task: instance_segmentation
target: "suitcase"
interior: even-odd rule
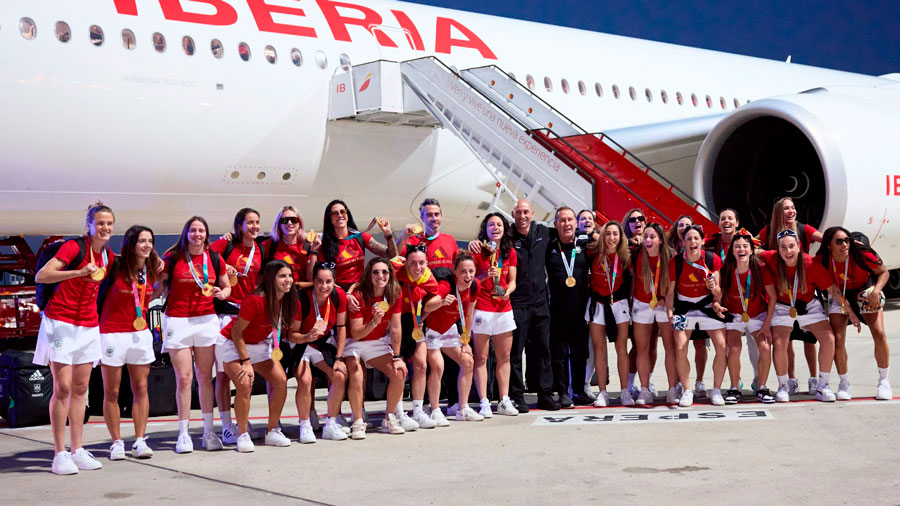
[[[0,415],[13,427],[45,424],[49,423],[49,406],[53,390],[53,382],[49,367],[42,366],[33,364],[33,353],[16,350],[9,350],[0,355]]]

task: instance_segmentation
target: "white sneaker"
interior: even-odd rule
[[[636,385],[637,384],[633,384],[628,387],[629,394],[630,393],[632,398],[636,398],[639,394],[640,390]]]
[[[243,453],[247,453],[255,451],[255,446],[248,432],[246,432],[239,435],[236,441],[237,451]]]
[[[351,426],[350,438],[356,440],[361,440],[366,438],[367,424],[364,419],[360,418],[355,420]]]
[[[236,422],[232,422],[222,426],[222,432],[221,439],[223,443],[228,445],[232,445],[236,444],[239,429]]]
[[[430,415],[431,420],[434,421],[437,427],[448,427],[450,424],[446,417],[444,415],[440,408],[432,409]]]
[[[626,389],[620,392],[620,401],[622,406],[633,406],[635,403],[632,394],[631,390]]]
[[[890,384],[887,380],[883,380],[879,382],[875,399],[880,400],[891,400],[893,397],[892,389]]]
[[[704,382],[700,381],[696,381],[695,384],[694,395],[699,398],[699,397],[703,397],[707,396],[707,392],[706,389]]]
[[[285,436],[280,428],[276,427],[268,431],[265,436],[265,445],[269,446],[282,447],[287,447],[291,445],[290,439]]]
[[[223,449],[223,444],[219,436],[212,431],[204,433],[202,440],[201,447],[209,451],[215,451]]]
[[[775,402],[780,403],[784,403],[789,402],[789,391],[787,387],[780,386],[775,396]]]
[[[654,397],[651,390],[648,388],[642,388],[640,393],[635,401],[635,404],[642,406],[652,405]]]
[[[153,451],[147,444],[147,436],[141,438],[137,438],[133,444],[131,451],[131,456],[134,458],[144,459],[153,457]]]
[[[303,444],[315,443],[317,439],[314,433],[311,423],[307,420],[308,421],[300,421],[300,429],[298,441]]]
[[[652,397],[656,397],[658,394],[658,392],[654,385],[652,381],[650,381],[649,384],[648,389],[651,394]]]
[[[677,387],[672,387],[668,389],[666,400],[667,404],[670,405],[678,404],[680,397]]]
[[[692,406],[694,397],[694,392],[690,390],[685,390],[682,394],[679,403],[679,407],[688,407]]]
[[[794,395],[798,393],[799,389],[799,382],[800,381],[795,378],[789,378],[788,383],[788,394],[790,395]]]
[[[608,394],[606,390],[601,390],[597,395],[595,400],[593,403],[593,407],[609,407],[609,399]]]
[[[97,470],[103,467],[101,463],[94,458],[92,454],[83,448],[80,448],[72,454],[72,460],[79,470]]]
[[[406,432],[402,426],[400,421],[396,417],[393,413],[387,413],[382,421],[381,428],[381,432],[387,434],[400,435]]]
[[[342,430],[343,428],[339,425],[337,421],[333,420],[328,422],[327,421],[322,431],[322,438],[328,440],[340,441],[348,439],[348,435]]]
[[[454,417],[458,421],[483,421],[485,417],[475,412],[472,408],[467,405],[462,410],[458,410]]]
[[[187,453],[191,453],[193,450],[193,444],[192,440],[187,432],[182,432],[184,433],[179,433],[175,448],[175,452],[179,454]]]
[[[818,391],[818,383],[817,378],[813,377],[808,378],[808,393],[811,395]]]
[[[724,399],[721,393],[721,389],[715,387],[712,391],[711,400],[711,404],[715,406],[721,406],[725,405]]]
[[[837,399],[835,395],[828,385],[824,385],[822,388],[816,391],[816,399],[823,402],[833,402]]]
[[[497,413],[502,415],[511,416],[516,416],[520,413],[516,408],[511,400],[507,397],[501,401],[498,405]]]
[[[590,383],[586,383],[583,390],[586,396],[593,401],[594,400],[596,400],[597,396],[592,391]]]
[[[411,432],[416,430],[421,427],[418,422],[412,418],[407,415],[405,411],[400,410],[399,412],[394,414],[403,430],[406,432]],[[381,426],[384,428],[384,425]]]
[[[346,419],[343,415],[339,415],[336,418],[336,422],[341,431],[345,433],[343,434],[349,435],[351,431],[349,424]]]
[[[457,402],[447,408],[447,416],[456,416],[460,410],[459,403]]]
[[[60,451],[54,457],[51,469],[54,474],[61,475],[65,475],[78,474],[79,470],[78,466],[73,461],[71,452],[65,451]]]
[[[480,410],[477,412],[486,419],[493,418],[493,413],[491,409],[491,402],[487,399],[482,399],[480,403]]]
[[[418,424],[419,428],[428,429],[435,428],[437,425],[436,421],[434,420],[422,410],[414,410],[413,415],[411,418],[413,420]]]
[[[836,400],[851,400],[852,398],[849,381],[841,381],[839,385],[839,389],[836,395]]]
[[[115,440],[110,447],[109,460],[114,461],[119,460],[123,460],[126,458],[124,440]]]

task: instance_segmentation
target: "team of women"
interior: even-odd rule
[[[377,369],[388,377],[382,432],[398,435],[419,428],[448,427],[447,415],[464,422],[520,413],[508,396],[513,320],[510,296],[516,289],[517,259],[508,222],[500,212],[487,214],[469,248],[460,252],[453,237],[440,232],[441,213],[438,201],[427,198],[420,207],[423,225],[409,224],[395,240],[389,221],[376,217],[361,232],[345,202],[336,199],[326,206],[321,234],[306,228],[298,210],[288,205],[278,211],[269,238],[260,238],[260,213],[249,208],[238,211],[232,232],[211,243],[208,223],[197,215],[187,220],[177,243],[160,258],[152,230],[135,224],[125,232],[119,256],[107,247],[116,222],[112,209],[100,203],[89,207],[85,237],[66,241],[36,275],[37,283],[59,283],[44,312],[34,362],[50,366],[55,383],[50,410],[55,449],[52,472],[65,475],[103,467],[82,445],[85,396],[92,367],[100,362],[105,386],[104,417],[111,437],[110,460],[125,459],[117,401],[122,367],[128,367],[134,399],[133,412],[135,439],[130,452],[136,459],[153,456],[146,433],[149,404],[146,382],[155,351],[146,318],[150,301],[165,295],[162,341],[175,369],[179,430],[174,451],[189,454],[194,448],[189,433],[191,386],[197,380],[203,427],[201,446],[212,451],[233,443],[240,452],[253,452],[249,414],[251,388],[257,373],[267,381],[269,413],[264,439],[266,446],[291,446],[279,423],[286,400],[288,374],[295,378],[300,443],[314,443],[318,416],[313,408],[313,367],[328,379],[327,415],[320,436],[327,440],[365,439],[367,424],[363,406],[366,367]],[[826,402],[851,398],[845,344],[847,325],[871,327],[879,376],[876,399],[891,399],[882,308],[888,273],[875,251],[839,226],[821,232],[798,222],[792,200],[783,198],[774,205],[770,225],[755,236],[740,227],[735,210],[721,211],[718,234],[708,237],[684,215],[667,232],[635,208],[620,221],[594,224],[594,212],[557,209],[555,238],[564,267],[559,286],[585,293],[583,303],[599,393],[573,391],[580,404],[591,395],[595,407],[609,406],[607,341],[615,343],[622,405],[652,406],[655,392],[649,379],[656,362],[657,335],[663,337],[668,404],[691,406],[705,370],[707,337],[714,348],[712,405],[739,402],[741,395],[740,356],[746,334],[759,402],[787,402],[793,390],[792,338],[818,344],[818,357],[806,350],[816,399]],[[446,416],[439,405],[445,356],[460,367]],[[694,337],[698,380],[691,389],[688,348]],[[412,412],[404,411],[401,395],[411,367]],[[489,379],[496,379],[499,402],[494,412],[488,393]],[[829,387],[832,362],[841,376],[837,394]],[[340,407],[346,395],[353,416],[345,423]],[[766,384],[773,364],[778,385],[773,394]],[[473,383],[480,399],[477,410],[468,405]],[[221,436],[214,430],[214,403],[219,406]],[[384,245],[367,232],[377,226],[386,240]],[[823,242],[816,257],[808,255],[810,242]],[[495,360],[493,372],[486,367],[492,343]],[[232,422],[231,383],[236,389]],[[68,419],[71,452],[65,448]],[[731,388],[722,389],[727,372]]]

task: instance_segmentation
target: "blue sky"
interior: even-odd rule
[[[900,1],[749,1],[745,2],[673,1],[665,2],[597,1],[544,2],[501,0],[410,0],[419,3],[652,40],[779,60],[784,60],[790,53],[793,62],[867,74],[877,75],[900,71]]]

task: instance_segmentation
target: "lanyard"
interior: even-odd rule
[[[744,313],[746,313],[749,306],[749,302],[751,286],[751,282],[752,274],[748,269],[746,285],[746,289],[742,291],[739,275],[737,268],[735,270],[735,276],[738,290],[742,306]]]
[[[146,279],[146,264],[140,274],[139,272],[139,283],[132,282],[131,285],[134,298],[136,313],[138,318],[142,318],[142,310],[144,305],[146,293],[146,288],[147,284]],[[138,294],[138,287],[140,287],[140,297]]]
[[[315,294],[315,290],[314,288],[310,295],[312,300],[312,304],[315,310],[316,317],[316,321],[321,321],[325,320],[327,325],[330,315],[331,303],[330,301],[331,297],[329,294],[326,299],[326,310],[324,319],[320,314],[318,304],[316,300]]]
[[[102,246],[102,266],[97,266],[105,268],[108,264],[108,257],[106,248]],[[92,248],[90,242],[86,240],[87,246],[90,253],[90,263],[96,265],[94,262],[94,253]]]
[[[283,323],[282,321],[283,309],[283,301],[282,299],[277,322],[273,330],[273,338],[274,336],[273,344],[275,349],[278,349],[280,346],[280,341]]]
[[[430,242],[436,239],[440,234],[440,232],[436,232],[435,234],[429,237],[424,237],[424,233],[422,234],[424,238],[425,241]]]
[[[799,269],[795,270],[795,274],[793,284],[793,286],[789,288],[790,297],[791,301],[791,308],[795,308],[796,297],[799,290],[797,286],[798,284],[798,277]],[[801,257],[801,261],[803,261]]]
[[[465,314],[461,296],[458,286],[456,286],[456,292],[457,304],[463,330],[463,335],[465,335],[468,329],[466,320],[466,316]]]
[[[617,277],[618,267],[618,255],[616,254],[615,256],[613,272],[611,282],[610,279],[608,264],[608,256],[604,254],[604,269],[610,292],[610,300],[612,304],[613,299],[613,295],[615,282]]]
[[[561,244],[558,240],[558,244],[561,256],[567,276],[572,277],[573,275],[575,263],[576,249],[574,243],[570,256],[570,263],[567,263],[566,258]]]
[[[848,271],[850,260],[849,254],[845,261],[845,267],[843,277],[843,281],[842,298],[841,302],[842,306],[842,312],[844,312],[844,307],[846,303],[846,289],[848,278]],[[837,275],[835,262],[832,256],[831,261],[833,274],[836,282],[838,280],[838,275]]]
[[[419,300],[418,304],[414,305],[413,302],[413,296],[412,287],[408,287],[408,292],[409,296],[411,313],[415,316],[415,328],[419,329],[421,325],[421,316],[422,300]]]
[[[256,243],[254,240],[251,251],[246,263],[243,273],[238,273],[238,276],[242,277],[246,277],[252,265],[256,250]]]
[[[651,299],[657,299],[657,294],[659,278],[660,268],[661,262],[659,257],[657,257],[657,262],[655,270],[655,275],[650,275],[652,276],[651,280],[652,282],[651,287],[652,291],[651,295]]]
[[[359,236],[371,230],[378,221],[378,218],[373,218],[370,222],[368,226],[362,231],[353,231],[353,233],[347,236],[344,240],[354,239]]]
[[[203,257],[203,282],[200,281],[198,274],[195,269],[189,254],[186,251],[185,257],[189,270],[197,286],[203,289],[209,280],[208,275],[208,270],[207,261],[208,253],[204,250]]]
[[[691,265],[693,267],[697,269],[701,269],[705,274],[706,277],[708,278],[711,274],[709,270],[705,265],[700,265],[688,260],[687,261],[687,256],[685,253],[685,261]],[[702,253],[701,255],[701,261],[702,259]]]

